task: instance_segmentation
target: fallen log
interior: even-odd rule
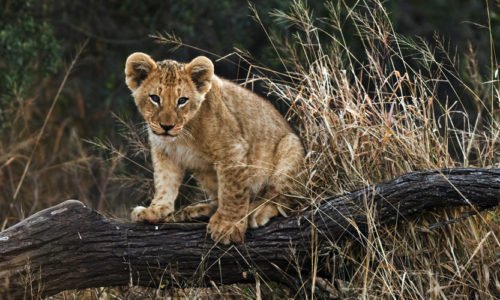
[[[143,286],[199,286],[210,281],[220,284],[251,282],[255,276],[275,281],[293,283],[298,271],[307,273],[313,245],[320,247],[346,239],[361,239],[367,228],[367,211],[374,211],[379,225],[389,224],[433,208],[468,205],[477,209],[498,206],[500,199],[500,169],[448,169],[408,173],[393,180],[364,188],[341,196],[325,199],[316,205],[294,216],[276,219],[266,227],[248,231],[244,245],[226,247],[214,244],[206,232],[204,223],[174,223],[154,225],[136,224],[106,217],[75,200],[69,200],[39,212],[0,233],[0,299],[15,299],[43,297],[68,289],[136,284]]]

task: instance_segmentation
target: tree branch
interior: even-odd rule
[[[143,286],[172,286],[199,285],[209,281],[221,284],[251,281],[256,272],[262,278],[283,282],[294,282],[298,271],[307,273],[313,244],[320,247],[327,242],[337,242],[341,239],[359,239],[367,228],[367,216],[376,216],[377,224],[387,224],[433,208],[463,205],[470,205],[481,208],[498,206],[500,198],[500,169],[451,169],[409,173],[391,181],[371,186],[340,196],[326,199],[297,215],[276,220],[264,228],[247,231],[245,245],[226,247],[214,244],[206,233],[204,223],[165,224],[155,225],[135,224],[107,218],[77,201],[70,200],[39,212],[0,233],[0,298],[4,299],[43,296],[51,295],[67,289],[135,284]]]

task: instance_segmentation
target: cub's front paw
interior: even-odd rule
[[[244,240],[244,236],[247,228],[247,218],[243,217],[240,219],[228,218],[221,214],[217,211],[210,219],[207,227],[207,231],[211,234],[211,238],[215,241],[227,245],[232,242],[237,244],[241,244]]]
[[[133,209],[131,213],[131,217],[132,221],[136,222],[140,222],[157,223],[164,221],[167,217],[169,215],[174,211],[170,206],[153,205],[148,207],[138,206]]]

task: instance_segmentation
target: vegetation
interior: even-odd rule
[[[0,14],[0,24],[2,29],[0,29],[0,57],[2,57],[2,72],[0,79],[0,89],[5,92],[0,96],[0,119],[1,125],[0,130],[9,125],[9,120],[8,116],[12,111],[13,105],[12,100],[22,101],[22,99],[29,97],[30,89],[35,85],[35,81],[46,75],[53,75],[58,71],[60,66],[61,46],[55,38],[52,27],[46,21],[38,22],[33,15],[27,14],[21,14],[12,19],[11,11],[17,11],[24,10],[33,5],[35,1],[27,1],[23,3],[15,3],[11,6],[7,6]]]
[[[90,206],[125,219],[131,205],[147,200],[152,192],[152,180],[147,143],[121,75],[126,54],[136,50],[149,52],[158,58],[168,56],[167,51],[176,48],[173,58],[192,56],[202,49],[214,53],[232,53],[228,62],[216,65],[225,76],[244,78],[249,89],[258,81],[280,108],[289,107],[286,116],[296,127],[306,147],[308,180],[301,186],[302,196],[310,199],[313,206],[322,197],[344,193],[364,185],[383,181],[413,170],[468,166],[500,167],[500,83],[496,51],[500,42],[499,6],[489,1],[461,1],[471,9],[444,1],[422,4],[405,4],[414,9],[411,17],[394,1],[362,0],[354,3],[334,2],[311,8],[300,2],[269,1],[252,9],[256,22],[249,26],[248,10],[230,0],[211,6],[212,1],[186,2],[173,7],[160,6],[152,0],[140,5],[133,1],[124,1],[110,14],[108,5],[94,0],[86,6],[78,1],[53,4],[49,1],[3,4],[0,33],[1,107],[4,117],[0,140],[0,218],[2,229],[43,208],[70,198],[80,199]],[[302,278],[332,288],[341,297],[423,299],[434,298],[495,299],[499,292],[499,267],[498,257],[500,225],[498,210],[478,213],[469,208],[432,213],[419,219],[386,229],[371,223],[369,236],[361,236],[362,243],[332,244],[330,253],[319,253],[310,260],[325,277]],[[471,21],[457,41],[458,49],[438,32],[432,36],[426,30],[418,36],[398,31],[417,27],[414,22],[428,13],[443,22],[448,21],[440,13],[456,13],[462,21]],[[117,288],[67,292],[55,297],[62,299],[85,296],[102,299],[166,296],[173,291]],[[258,282],[252,287],[235,288],[242,297],[257,298],[261,287],[269,288],[274,283]],[[186,199],[193,199],[193,182],[188,180],[184,186]],[[149,39],[138,29],[146,23],[157,38]],[[83,9],[92,17],[67,19]],[[28,12],[21,18],[11,18],[20,8]],[[54,19],[55,11],[65,11],[58,24]],[[215,28],[201,35],[194,29]],[[61,66],[72,59],[74,64],[66,70]],[[153,39],[169,45],[152,45]],[[456,24],[444,24],[450,29]],[[274,7],[271,14],[263,13]],[[163,34],[174,31],[176,35]]]
[[[470,56],[451,55],[443,42],[437,39],[435,48],[423,40],[400,36],[394,31],[385,8],[377,1],[365,1],[351,11],[348,7],[328,5],[330,19],[322,24],[311,18],[307,8],[297,2],[288,13],[275,12],[276,17],[297,28],[294,39],[288,42],[281,57],[286,57],[289,66],[287,74],[293,83],[280,83],[268,80],[270,91],[282,99],[292,101],[291,117],[297,120],[300,133],[308,151],[309,197],[315,202],[326,194],[342,193],[366,184],[380,182],[413,170],[417,170],[466,166],[499,166],[500,152],[499,94],[500,83],[493,73],[497,61],[493,50],[491,68],[485,72],[478,67],[471,52]],[[451,226],[433,226],[441,220],[460,217],[462,210],[426,217],[423,221],[410,223],[394,228],[381,228],[374,222],[369,230],[371,234],[361,237],[361,251],[358,244],[331,245],[332,249],[326,268],[331,271],[333,280],[346,290],[346,294],[358,297],[418,299],[437,298],[495,298],[498,292],[496,285],[499,267],[495,252],[499,245],[498,212],[483,214]],[[365,52],[358,55],[351,52],[342,30],[347,22],[351,25]],[[476,111],[465,111],[465,100],[470,101]],[[342,11],[350,11],[349,17],[342,16]],[[444,95],[443,88],[451,92]],[[367,208],[368,215],[374,213]]]

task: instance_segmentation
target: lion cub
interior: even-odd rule
[[[303,147],[299,139],[272,105],[250,91],[214,75],[214,65],[208,58],[200,56],[185,64],[170,60],[156,62],[145,53],[134,53],[127,58],[125,71],[126,82],[131,91],[138,109],[147,122],[154,170],[155,195],[149,207],[138,206],[130,213],[133,220],[154,223],[171,220],[187,220],[203,216],[210,217],[207,229],[213,239],[225,244],[242,242],[248,225],[253,228],[265,225],[272,218],[293,205],[284,195],[296,179],[304,157]],[[174,214],[174,202],[177,197],[179,187],[186,171],[190,171],[210,198],[211,202],[192,205]]]

